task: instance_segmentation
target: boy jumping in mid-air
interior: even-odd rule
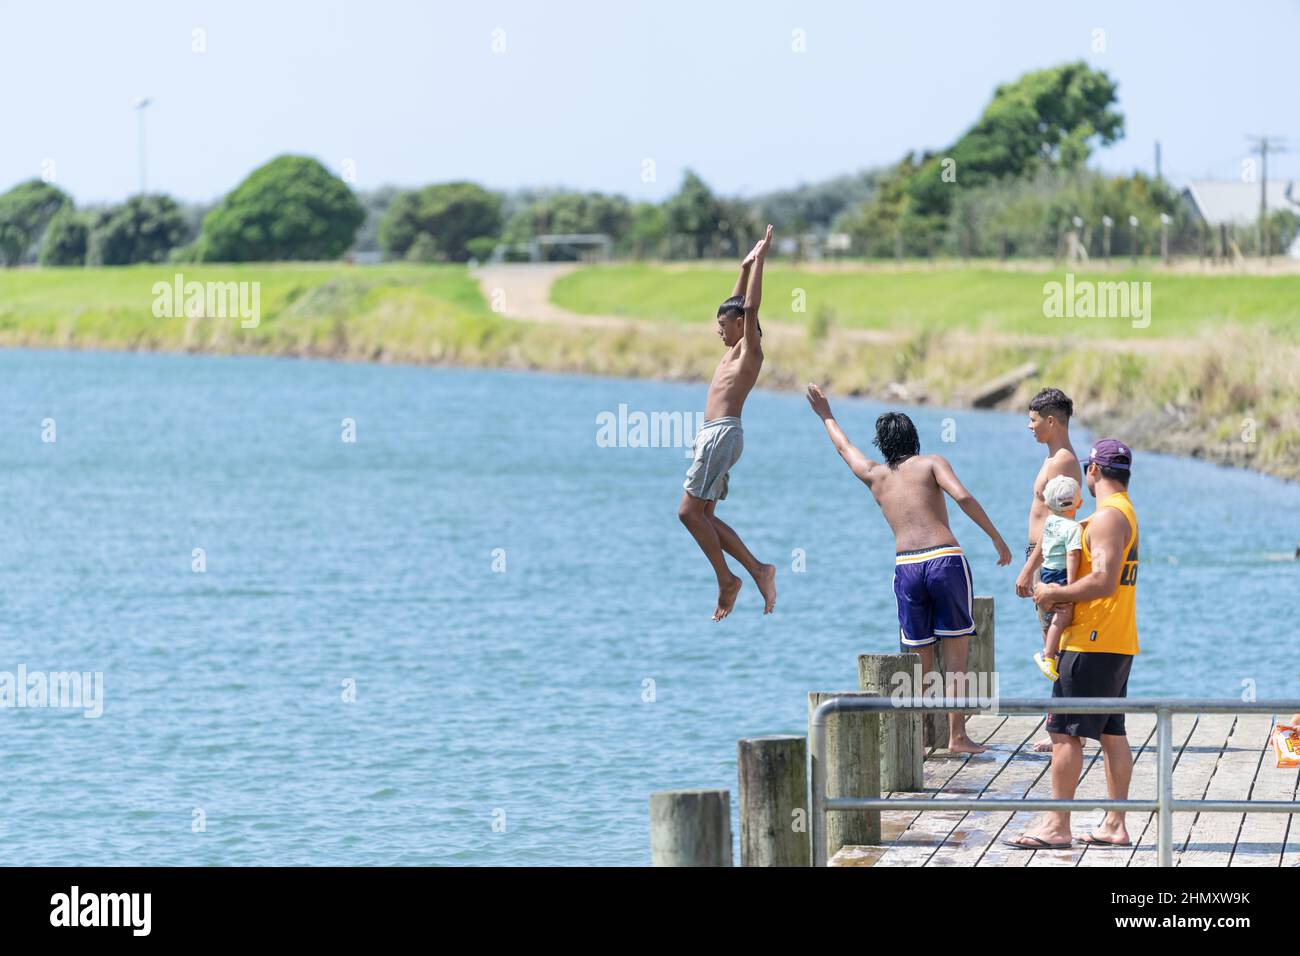
[[[1043,487],[1042,498],[1051,513],[1044,522],[1041,537],[1041,559],[1040,582],[1044,584],[1072,584],[1077,575],[1082,553],[1082,527],[1074,518],[1082,501],[1078,482],[1067,475],[1056,475]],[[1035,662],[1046,677],[1054,681],[1059,679],[1057,664],[1062,633],[1073,620],[1072,606],[1059,604],[1052,612],[1037,611],[1044,638],[1043,651],[1034,655]]]
[[[949,463],[941,455],[920,455],[918,434],[908,415],[888,411],[877,419],[875,444],[887,460],[876,463],[851,444],[833,416],[827,399],[816,385],[807,386],[807,399],[823,422],[835,448],[854,473],[869,488],[896,537],[896,559],[894,585],[903,651],[918,651],[925,675],[934,671],[934,645],[943,638],[948,675],[965,672],[970,636],[974,633],[972,580],[968,563],[948,525],[944,492],[988,535],[997,550],[999,567],[1010,564],[1011,552],[981,506],[958,479]],[[964,715],[949,713],[950,753],[983,753],[986,749],[967,736]],[[945,696],[955,696],[956,683],[945,677]]]
[[[717,311],[717,332],[727,348],[714,374],[708,389],[704,422],[696,435],[693,460],[683,485],[685,491],[677,515],[696,540],[717,574],[719,594],[713,620],[718,622],[731,612],[743,583],[728,567],[723,551],[739,560],[754,580],[764,600],[764,613],[771,613],[776,602],[775,565],[759,563],[734,531],[713,513],[718,501],[726,498],[730,469],[740,457],[743,447],[742,408],[757,379],[763,359],[758,318],[764,261],[771,245],[773,226],[768,224],[765,236],[744,259],[731,297],[724,301]]]

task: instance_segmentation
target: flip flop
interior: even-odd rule
[[[1079,843],[1086,846],[1116,848],[1124,848],[1132,846],[1131,841],[1120,842],[1100,838],[1090,833],[1078,838]]]
[[[1003,844],[1016,849],[1025,850],[1056,850],[1072,848],[1072,842],[1057,844],[1049,843],[1041,838],[1023,835],[1017,839],[1033,841],[1032,845],[1009,840],[1001,840]]]

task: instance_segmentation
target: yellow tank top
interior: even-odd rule
[[[1138,655],[1139,651],[1135,610],[1135,598],[1139,551],[1139,532],[1137,518],[1128,494],[1123,492],[1111,495],[1097,504],[1097,512],[1104,508],[1112,508],[1121,512],[1127,520],[1130,530],[1124,553],[1123,564],[1118,585],[1111,596],[1075,604],[1073,623],[1063,632],[1060,650]],[[1082,551],[1077,577],[1081,578],[1092,571],[1088,529],[1085,525],[1082,543]]]

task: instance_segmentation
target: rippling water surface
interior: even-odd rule
[[[6,747],[0,825],[5,864],[642,864],[648,862],[647,794],[656,789],[735,786],[735,740],[748,735],[805,731],[807,691],[852,688],[856,653],[893,651],[892,541],[868,493],[840,462],[800,395],[756,393],[746,407],[746,447],[720,511],[761,557],[780,565],[778,613],[765,619],[751,584],[731,619],[712,625],[712,573],[674,514],[687,461],[680,448],[597,448],[597,415],[607,410],[696,411],[704,399],[700,385],[259,359],[0,351],[0,522],[0,670],[103,672],[103,716],[92,720],[71,709],[0,709]],[[1143,647],[1129,689],[1135,694],[1238,696],[1249,679],[1262,697],[1300,693],[1300,669],[1286,624],[1300,589],[1300,563],[1288,559],[1300,535],[1300,487],[1240,471],[1140,453],[1132,492],[1144,528],[1138,614]],[[1041,455],[1015,414],[915,409],[925,450],[944,452],[1016,549],[1023,538],[1028,489]],[[1030,606],[1013,598],[1014,570],[997,568],[984,536],[954,509],[953,527],[972,560],[977,593],[996,594],[1001,692],[1011,697],[1048,693],[1030,658],[1039,640]],[[850,435],[865,447],[879,405],[840,399],[836,411]],[[957,442],[940,442],[944,418],[955,420]],[[795,548],[806,553],[806,572],[790,571]],[[356,442],[341,441],[345,418],[356,421]],[[43,420],[53,419],[56,442],[41,441]],[[207,571],[191,570],[200,547]]]

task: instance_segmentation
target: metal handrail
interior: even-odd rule
[[[994,700],[974,698],[895,698],[887,696],[833,696],[815,708],[810,723],[810,749],[812,757],[811,802],[811,830],[813,866],[827,865],[826,814],[831,811],[904,810],[930,811],[1007,809],[1032,811],[1095,809],[1158,813],[1158,866],[1172,867],[1172,825],[1174,812],[1257,812],[1300,813],[1300,801],[1180,800],[1173,797],[1172,715],[1177,714],[1238,714],[1253,713],[1282,714],[1300,713],[1300,700],[1257,701],[1157,698],[1062,698]],[[1156,800],[971,798],[961,799],[826,797],[825,730],[828,716],[842,711],[890,712],[921,711],[964,714],[1039,715],[1053,711],[1072,714],[1155,713],[1157,721],[1157,796]]]

